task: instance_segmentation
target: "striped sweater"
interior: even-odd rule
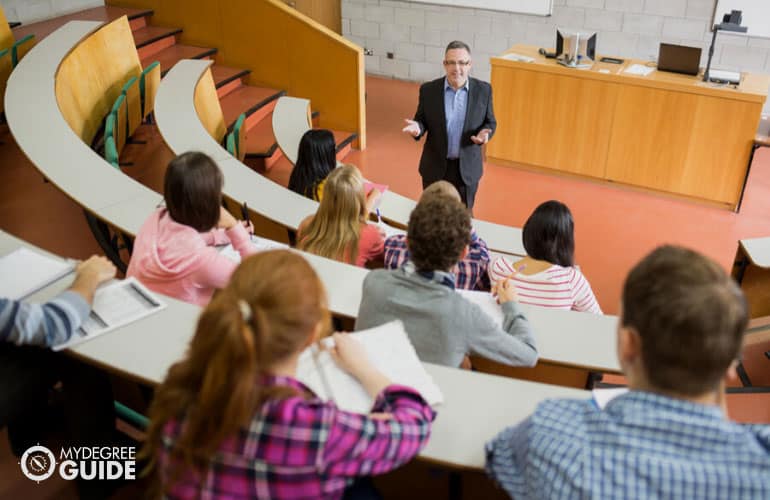
[[[536,274],[526,275],[516,271],[513,262],[501,256],[493,260],[489,267],[489,275],[492,283],[509,277],[516,288],[519,303],[558,309],[564,309],[601,314],[602,312],[589,283],[577,266],[565,267],[554,265]]]
[[[19,345],[34,345],[50,347],[67,341],[87,317],[90,311],[90,306],[77,292],[66,291],[45,304],[32,304],[14,300],[0,298],[0,342],[10,342]]]

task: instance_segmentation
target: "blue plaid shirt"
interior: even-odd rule
[[[490,256],[487,245],[484,240],[477,235],[476,230],[472,229],[468,255],[456,264],[451,271],[456,276],[456,285],[457,289],[476,290],[489,290],[490,286],[487,270],[490,260]],[[394,235],[386,239],[384,245],[384,265],[386,269],[397,269],[401,267],[408,261],[410,256],[407,245],[406,235]]]
[[[572,499],[581,498],[614,499],[770,499],[770,426],[741,425],[725,420],[720,409],[641,391],[632,391],[610,401],[604,410],[598,409],[593,400],[549,400],[540,404],[533,415],[517,426],[506,429],[487,445],[487,472],[515,499]]]

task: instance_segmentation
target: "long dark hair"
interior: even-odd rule
[[[297,193],[312,199],[317,199],[316,190],[318,186],[336,166],[336,147],[332,132],[324,129],[308,130],[303,136],[299,145],[297,160],[290,177],[288,188]]]
[[[166,207],[171,218],[178,223],[190,226],[200,232],[207,231],[215,227],[219,219],[222,199],[223,176],[216,163],[206,154],[199,152],[188,152],[174,158],[168,165],[164,179],[164,196]]]
[[[523,229],[523,244],[528,255],[535,259],[545,261],[565,267],[574,266],[574,223],[572,215],[568,207],[564,204],[555,200],[550,200],[539,205],[526,222]]]

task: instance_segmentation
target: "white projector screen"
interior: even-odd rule
[[[411,0],[415,2],[434,4],[481,9],[547,16],[551,15],[552,11],[552,0]]]
[[[747,36],[761,37],[770,38],[770,1],[766,0],[718,0],[714,18],[714,24],[722,23],[723,15],[731,12],[731,10],[738,10],[742,11],[742,21],[741,25],[748,27]],[[731,35],[740,35],[740,33],[731,33]]]

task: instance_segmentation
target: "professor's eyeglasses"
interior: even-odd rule
[[[445,66],[449,66],[449,67],[453,66],[466,67],[470,65],[472,61],[468,60],[464,60],[456,61],[450,60],[446,60],[442,62]]]

